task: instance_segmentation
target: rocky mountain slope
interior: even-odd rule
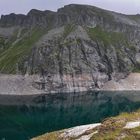
[[[120,115],[116,117],[108,118],[101,123],[96,124],[92,124],[83,126],[80,126],[63,130],[50,133],[31,139],[34,140],[139,140],[140,138],[140,111],[139,111],[128,114],[129,113],[123,113]]]
[[[0,21],[0,70],[1,74],[6,74],[26,75],[32,82],[28,85],[36,90],[48,92],[55,91],[55,92],[62,91],[80,91],[101,88],[107,81],[114,80],[118,81],[118,80],[126,77],[131,71],[139,72],[140,66],[140,15],[126,15],[105,10],[96,7],[85,5],[79,5],[71,4],[57,10],[57,12],[47,11],[32,10],[26,15],[21,14],[17,15],[13,13],[9,15],[2,15]],[[29,77],[35,75],[33,79]],[[12,76],[8,78],[14,77]],[[16,83],[18,83],[16,79]]]

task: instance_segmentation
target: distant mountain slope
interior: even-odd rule
[[[112,79],[118,80],[127,76],[131,72],[140,70],[140,15],[126,15],[105,10],[95,7],[87,5],[79,5],[71,4],[57,10],[57,12],[47,11],[32,10],[26,15],[17,14],[2,15],[0,22],[0,72],[6,74],[40,75],[40,80],[38,84],[42,84],[42,88],[49,91],[52,90],[85,90],[100,88],[104,85],[104,83]]]

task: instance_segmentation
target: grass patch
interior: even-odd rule
[[[127,122],[135,121],[139,119],[140,119],[140,110],[136,111],[138,112],[126,113],[122,113],[118,116],[109,118],[104,121],[102,127],[100,127],[98,131],[99,131],[98,133],[92,136],[91,140],[114,140],[118,138],[119,137],[123,137],[119,139],[124,140],[135,140],[133,139],[139,140],[140,138],[140,127],[135,128],[131,129],[124,129],[124,125],[125,126]]]
[[[38,40],[45,32],[44,30],[37,28],[36,29],[32,29],[28,35],[29,36],[27,36],[12,46],[8,47],[8,49],[7,49],[0,54],[0,68],[1,72],[10,73],[16,73],[16,68],[18,63],[20,63],[25,56],[30,53],[31,50],[33,46]]]
[[[5,45],[5,41],[3,37],[0,37],[0,45]]]
[[[61,140],[59,136],[60,136],[60,133],[56,132],[51,132],[53,133],[49,133],[45,135],[40,136],[36,138],[30,139],[33,140]]]
[[[70,24],[66,25],[64,28],[63,36],[64,40],[73,30],[74,32],[75,26],[74,25]]]
[[[115,140],[116,138],[117,137],[118,137],[121,130],[119,129],[118,129],[114,131],[109,131],[105,133],[101,133],[99,136],[99,134],[95,134],[91,139],[92,140]]]
[[[132,72],[135,73],[140,73],[140,68],[134,68]]]
[[[11,38],[7,39],[3,37],[0,37],[0,54],[11,46],[11,45],[17,38],[18,31],[16,30],[13,34]]]
[[[5,47],[5,39],[2,37],[0,37],[0,54],[2,52]]]
[[[95,41],[101,41],[103,42],[105,46],[107,46],[111,44],[112,44],[112,45],[117,43],[120,42],[125,42],[126,40],[125,36],[124,35],[124,34],[116,32],[108,32],[102,29],[101,27],[97,26],[94,28],[87,28],[87,32],[90,38]]]
[[[129,18],[136,21],[140,21],[140,14],[136,14],[138,15],[128,15],[128,19]]]

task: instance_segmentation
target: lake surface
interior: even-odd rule
[[[98,92],[76,93],[63,93],[47,95],[39,95],[34,97],[30,96],[15,97],[11,96],[11,101],[9,96],[0,96],[0,140],[28,140],[31,138],[48,132],[79,125],[94,123],[100,122],[107,117],[117,115],[121,112],[125,111],[129,112],[140,108],[140,92],[127,92]]]

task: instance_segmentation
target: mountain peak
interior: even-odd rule
[[[32,15],[43,14],[43,11],[35,9],[33,9],[29,11],[27,15]]]
[[[107,81],[114,79],[118,81],[119,79],[124,78],[134,69],[140,69],[140,38],[140,22],[137,17],[129,16],[105,10],[92,6],[71,4],[59,9],[57,12],[43,11],[33,9],[26,15],[20,15],[12,14],[1,17],[0,24],[0,34],[2,37],[1,42],[0,71],[3,73],[37,74],[41,76],[45,79],[40,78],[39,85],[37,80],[34,87],[40,90],[45,89],[45,91],[49,91],[53,90],[58,91],[62,89],[68,91],[80,89],[85,90],[97,88],[101,88]],[[77,83],[77,76],[80,76],[78,81]],[[8,34],[5,38],[5,33]],[[46,84],[44,86],[44,79]],[[55,78],[56,76],[61,78]],[[58,79],[55,81],[52,79]],[[82,83],[84,79],[85,83]]]
[[[2,15],[1,19],[0,20],[0,26],[14,26],[18,25],[27,26],[41,25],[44,27],[49,26],[51,24],[52,27],[67,25],[65,24],[72,23],[82,25],[87,25],[91,26],[97,24],[104,24],[105,22],[109,23],[113,22],[122,22],[128,24],[135,24],[135,22],[140,22],[135,20],[134,19],[134,18],[121,14],[113,12],[98,8],[98,7],[88,5],[72,4],[68,4],[70,5],[65,5],[65,6],[57,10],[57,12],[55,12],[47,10],[43,11],[35,9],[30,10],[27,15],[18,14],[18,15],[13,13],[8,15]],[[118,19],[116,20],[114,21],[114,19]],[[133,20],[132,22],[129,20]]]

